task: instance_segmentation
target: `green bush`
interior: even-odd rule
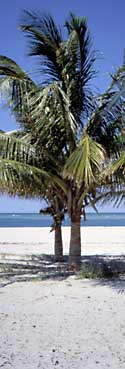
[[[79,277],[82,279],[83,278],[88,278],[92,279],[101,278],[109,278],[113,277],[113,273],[111,269],[105,264],[93,264],[83,263],[79,273]]]

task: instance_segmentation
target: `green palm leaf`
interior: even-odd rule
[[[11,135],[9,135],[6,133],[0,133],[0,158],[4,158],[8,160],[15,160],[24,163],[31,163],[33,164],[37,162],[36,156],[35,149],[32,145],[29,144],[24,141],[24,138],[20,139],[17,138]]]
[[[123,175],[125,172],[125,153],[123,152],[122,152],[118,159],[113,162],[109,168],[110,168],[109,170],[113,173],[118,172],[116,171],[122,170]]]
[[[28,164],[15,161],[14,160],[0,159],[0,188],[3,191],[9,192],[11,194],[16,194],[34,197],[35,195],[39,198],[42,194],[43,189],[50,179],[50,178],[47,172],[38,168]]]
[[[68,31],[69,37],[66,44],[66,50],[69,50],[70,57],[68,62],[66,68],[69,74],[69,83],[67,92],[69,96],[71,103],[71,108],[75,116],[80,119],[80,118],[84,119],[95,108],[95,104],[92,93],[89,88],[89,82],[95,74],[94,64],[96,57],[94,52],[91,52],[91,38],[88,29],[87,22],[85,17],[81,18],[77,17],[71,13],[69,19],[66,23],[66,26]]]
[[[62,139],[62,136],[69,146],[74,147],[76,140],[76,135],[78,124],[74,116],[71,111],[70,107],[70,103],[67,96],[63,90],[59,86],[57,83],[53,83],[52,85],[42,89],[37,90],[33,97],[31,98],[32,114],[32,118],[36,123],[36,129],[37,135],[46,137],[49,144],[49,137],[52,141],[52,133],[56,135],[56,131],[58,136],[57,137],[58,142],[59,142],[58,138]]]
[[[107,167],[104,171],[104,176],[108,178],[109,178],[109,184],[110,182],[110,178],[113,178],[112,181],[113,182],[117,184],[120,183],[124,182],[125,166],[125,153],[122,151],[117,159],[112,158],[112,160],[108,162]]]
[[[101,171],[102,164],[104,159],[104,150],[101,146],[101,145],[97,143],[91,138],[86,134],[84,134],[78,146],[71,156],[69,158],[65,166],[64,172],[64,176],[71,178],[75,178],[79,185],[83,182],[85,183],[85,187],[88,187],[91,183],[96,181],[96,172],[100,173]]]
[[[50,15],[44,15],[40,13],[28,11],[24,11],[23,16],[21,27],[22,31],[25,33],[28,38],[29,42],[29,55],[39,57],[40,65],[40,72],[45,75],[46,74],[48,79],[52,82],[52,80],[62,80],[62,63],[61,63],[63,51],[62,47],[63,45],[63,41],[60,29],[61,28],[57,27],[53,19]]]
[[[30,183],[30,193],[31,191],[31,184],[33,187],[33,180],[36,188],[37,181],[40,188],[40,181],[41,183],[41,189],[37,190],[45,196],[46,191],[51,181],[51,185],[57,189],[61,192],[61,191],[66,195],[67,191],[67,187],[65,183],[58,173],[53,175],[52,167],[51,165],[51,170],[46,169],[44,170],[40,168],[45,166],[44,161],[41,161],[38,155],[34,146],[27,143],[22,139],[18,139],[14,137],[7,134],[0,133],[0,158],[1,162],[0,167],[1,182],[1,186],[5,187],[10,190],[10,185],[14,192],[14,184],[16,183],[15,191],[17,191],[17,183],[14,181],[17,181],[17,178],[21,189],[21,182],[24,188],[26,182]],[[45,186],[43,191],[43,183],[47,180]],[[50,158],[52,164],[53,159]],[[54,173],[55,171],[55,163],[54,165]],[[28,186],[26,186],[28,193]]]
[[[20,66],[11,59],[7,57],[3,56],[0,55],[0,93],[3,100],[4,101],[6,101],[6,106],[8,107],[9,106],[11,110],[15,115],[15,116],[18,121],[18,122],[23,121],[24,121],[26,125],[30,119],[30,123],[31,125],[30,110],[31,110],[30,106],[29,93],[31,96],[31,92],[32,90],[32,95],[36,89],[36,85],[35,84],[29,76],[24,72]]]

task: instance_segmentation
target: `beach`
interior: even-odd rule
[[[36,228],[23,228],[0,228],[0,253],[23,254],[53,254],[54,250],[53,246],[54,244],[54,232],[50,232],[51,228],[46,227]],[[81,250],[83,255],[92,255],[99,254],[97,255],[107,254],[118,255],[125,254],[125,227],[81,227],[81,242],[82,246]],[[68,255],[69,249],[70,231],[70,227],[62,227],[64,253]]]
[[[103,283],[100,281],[77,280],[71,277],[66,280],[58,281],[52,281],[16,283],[6,287],[0,291],[0,367],[6,369],[35,369],[39,368],[44,369],[50,369],[56,367],[60,369],[92,369],[101,368],[125,369],[125,352],[124,348],[125,340],[125,301],[124,284],[117,282]]]
[[[91,280],[79,279],[75,276],[43,280],[38,280],[34,279],[29,281],[7,284],[4,288],[0,288],[0,368],[7,369],[35,369],[39,368],[44,369],[51,369],[56,367],[60,369],[92,369],[101,368],[125,369],[125,363],[125,279],[101,280]],[[7,228],[0,228],[0,254],[1,258],[12,256],[16,257],[35,254],[39,256],[41,254],[53,254],[53,240],[54,234],[47,228]],[[125,255],[125,227],[112,228],[108,227],[87,227],[81,229],[82,247],[82,255]],[[69,232],[69,227],[63,228],[64,253],[68,254]]]

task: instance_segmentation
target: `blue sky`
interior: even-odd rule
[[[101,92],[107,88],[109,84],[109,73],[121,65],[123,57],[123,50],[125,46],[125,1],[123,0],[116,1],[112,0],[98,1],[100,0],[84,0],[83,2],[80,0],[65,0],[61,1],[55,0],[47,0],[43,2],[39,0],[5,0],[0,2],[0,54],[6,55],[13,59],[23,67],[27,72],[31,73],[33,63],[26,55],[27,50],[26,45],[26,40],[20,31],[18,25],[23,9],[38,10],[52,14],[58,24],[63,25],[65,20],[71,10],[79,16],[86,16],[93,41],[93,48],[98,51],[99,58],[96,64],[98,75],[94,83],[94,87],[96,90]],[[1,195],[0,198],[0,212],[34,212],[39,211],[41,205],[40,201],[34,201],[14,199]],[[16,126],[14,119],[9,112],[2,109],[0,109],[0,129],[7,130],[13,130]],[[111,205],[101,210],[113,211]]]

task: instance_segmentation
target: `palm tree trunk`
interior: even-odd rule
[[[59,262],[62,261],[63,261],[63,247],[62,236],[61,223],[57,223],[55,226],[55,235],[54,250],[54,257],[55,261]]]
[[[69,264],[70,268],[74,270],[78,270],[80,269],[81,257],[81,240],[80,223],[80,219],[81,217],[79,211],[77,214],[77,211],[75,215],[74,213],[71,217],[71,231],[70,242],[69,259]]]

